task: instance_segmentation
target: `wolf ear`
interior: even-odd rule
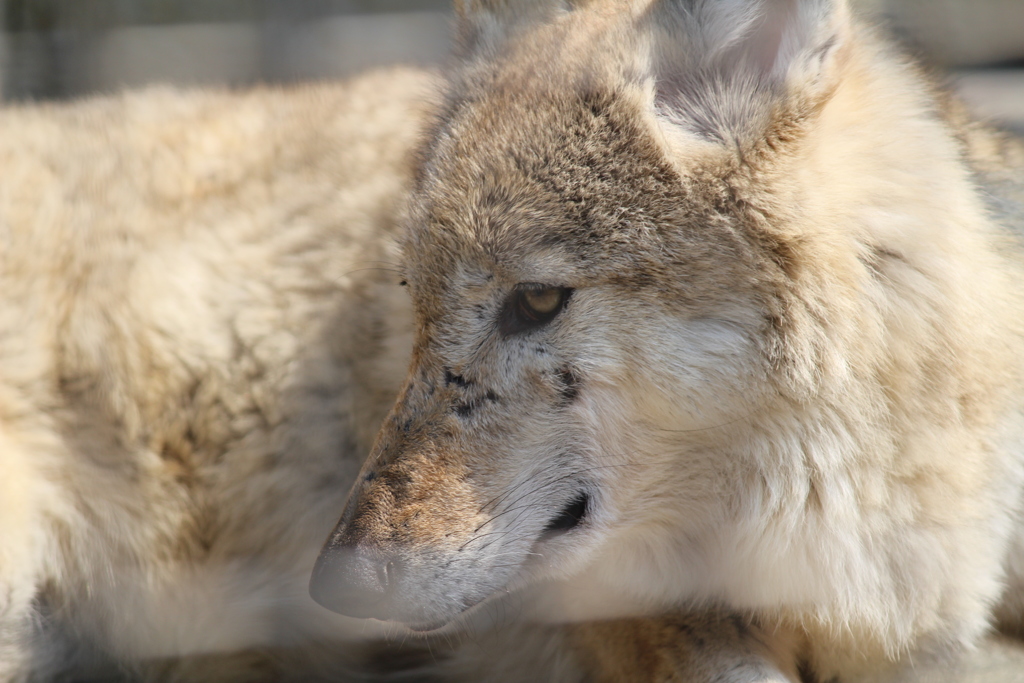
[[[838,79],[839,63],[850,35],[849,11],[845,0],[663,0],[654,4],[648,14],[653,40],[653,62],[657,111],[668,119],[706,137],[734,140],[754,131],[780,99],[812,104],[830,94]]]
[[[558,13],[571,10],[579,2],[572,0],[455,0],[455,8],[457,19],[457,38],[461,54],[467,55],[486,47],[492,47],[497,44],[510,32],[523,25],[544,21]]]

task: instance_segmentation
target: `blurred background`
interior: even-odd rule
[[[252,83],[337,78],[371,67],[395,63],[437,64],[446,57],[450,32],[450,0],[0,0],[0,96],[9,101],[69,98],[155,83],[241,86]],[[1024,132],[1024,0],[852,0],[863,11],[877,16],[927,60],[954,69],[954,82],[980,113]]]

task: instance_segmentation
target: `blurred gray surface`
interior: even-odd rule
[[[0,35],[0,67],[3,97],[12,100],[62,98],[158,83],[190,86],[223,84],[239,86],[260,82],[281,82],[342,77],[371,67],[397,63],[437,64],[447,55],[451,22],[446,12],[426,10],[417,12],[344,14],[299,18],[266,18],[262,21],[149,24],[129,24],[101,30],[56,29],[49,32],[23,31]]]
[[[370,67],[392,63],[438,63],[446,56],[450,21],[446,15],[434,12],[329,17],[313,21],[284,24],[190,24],[167,26],[135,26],[109,31],[100,38],[77,46],[75,92],[106,91],[139,86],[156,81],[188,85],[243,84],[261,81],[287,81],[341,77]]]
[[[925,55],[941,64],[967,66],[1024,60],[1024,0],[855,0],[853,2],[873,6],[900,34],[918,47]]]
[[[951,82],[977,115],[1012,130],[1020,135],[1024,135],[1024,67],[1013,69],[980,69],[959,71],[954,74]]]

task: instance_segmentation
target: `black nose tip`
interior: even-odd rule
[[[357,546],[326,546],[321,552],[315,564],[309,587],[310,595],[318,604],[331,610],[351,617],[386,619],[391,615],[391,600],[401,572],[401,565],[398,558]]]

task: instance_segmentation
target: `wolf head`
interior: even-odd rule
[[[412,367],[335,531],[324,548],[311,584],[314,597],[334,610],[433,628],[497,594],[536,582],[583,577],[656,606],[689,599],[721,600],[748,608],[838,601],[855,611],[858,596],[887,582],[888,546],[862,570],[850,568],[881,529],[864,520],[894,501],[888,481],[901,422],[912,412],[934,410],[937,423],[950,417],[945,407],[904,405],[884,373],[903,372],[905,383],[936,381],[964,395],[974,378],[920,376],[935,348],[968,343],[936,313],[890,344],[889,307],[900,298],[904,246],[868,217],[898,191],[872,174],[895,162],[858,141],[861,112],[845,121],[842,107],[862,94],[850,20],[843,2],[823,0],[655,0],[649,3],[467,0],[459,5],[459,65],[425,150],[404,250],[404,270],[418,320]],[[902,240],[927,223],[946,243],[932,217],[902,217]],[[929,155],[955,158],[955,149],[943,141]]]

